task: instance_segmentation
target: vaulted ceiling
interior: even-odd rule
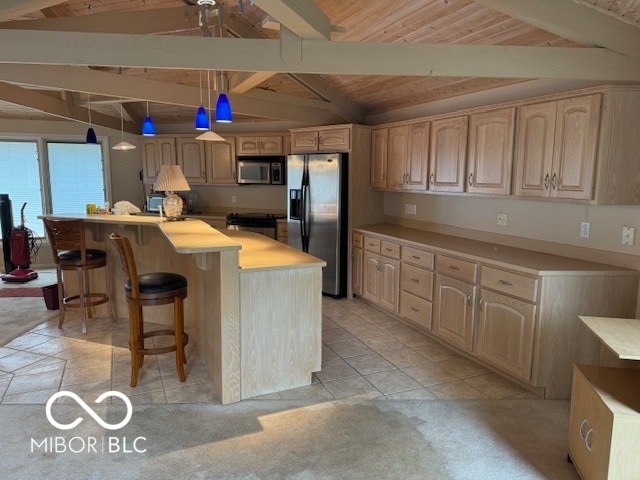
[[[120,105],[124,106],[125,130],[137,134],[148,107],[160,134],[189,130],[197,106],[214,104],[219,89],[229,90],[235,126],[268,122],[272,125],[315,125],[350,122],[369,123],[377,115],[473,93],[539,80],[605,83],[640,82],[640,0],[236,0],[218,0],[215,5],[198,5],[197,0],[3,0],[0,4],[0,119],[69,119],[92,123],[120,131]]]

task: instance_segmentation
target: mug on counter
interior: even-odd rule
[[[96,204],[91,203],[87,203],[86,206],[86,214],[96,214],[97,208]]]

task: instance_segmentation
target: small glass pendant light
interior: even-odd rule
[[[200,98],[201,104],[197,111],[195,119],[195,129],[201,131],[205,131],[209,130],[209,117],[203,104],[202,93],[202,77],[200,71]]]
[[[150,116],[149,115],[149,103],[147,100],[147,114],[143,122],[142,127],[142,135],[145,136],[154,136],[155,134],[155,126]]]
[[[96,134],[92,126],[91,111],[91,107],[90,94],[88,94],[88,109],[89,123],[89,127],[86,134],[86,143],[89,144],[96,144],[98,143]]]

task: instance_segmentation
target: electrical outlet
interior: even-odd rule
[[[508,214],[506,213],[498,213],[497,216],[497,225],[500,226],[507,226],[508,224]]]
[[[580,227],[580,237],[583,238],[589,238],[590,236],[590,222],[586,222],[582,221]]]
[[[622,245],[634,245],[635,239],[635,228],[633,227],[623,226],[622,231],[622,239],[621,241]]]
[[[236,195],[232,195],[231,197],[231,201],[232,203],[236,203],[237,198]]]
[[[410,204],[405,204],[405,210],[404,208],[405,214],[416,215],[416,205]]]

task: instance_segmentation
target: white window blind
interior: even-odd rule
[[[27,204],[24,211],[26,227],[32,230],[39,236],[43,235],[43,225],[41,220],[37,218],[43,211],[37,142],[33,141],[0,141],[0,193],[8,194],[12,204],[13,226],[21,225],[20,211],[24,203]]]
[[[100,144],[61,143],[47,142],[47,148],[51,189],[52,213],[84,214],[86,210],[86,203],[92,203],[102,207],[106,199],[103,172],[103,165],[102,150]]]

